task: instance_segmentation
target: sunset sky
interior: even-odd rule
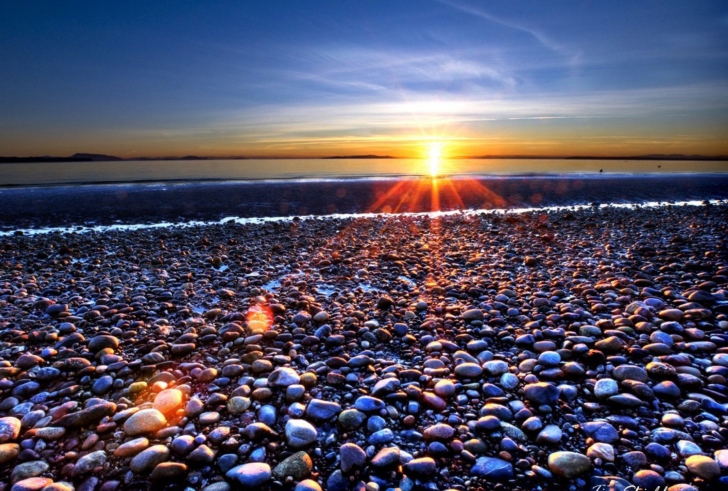
[[[208,2],[52,2],[4,1],[0,7],[0,155],[67,155],[77,152],[106,153],[125,157],[179,155],[292,157],[367,154],[419,157],[427,154],[427,141],[442,141],[444,156],[513,155],[633,155],[655,153],[728,155],[728,3],[724,1],[497,2],[451,1],[336,1]]]

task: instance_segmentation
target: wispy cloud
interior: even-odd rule
[[[563,44],[556,41],[540,30],[515,21],[504,19],[494,15],[484,10],[466,4],[445,0],[437,0],[441,3],[468,14],[500,25],[508,28],[523,32],[529,35],[543,46],[567,58],[570,64],[574,65],[578,63],[582,55],[582,51],[572,49]]]

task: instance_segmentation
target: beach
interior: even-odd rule
[[[618,207],[593,204],[603,198],[655,192],[636,181],[583,180],[579,190],[569,181],[568,205],[581,192],[586,206],[518,212],[382,214],[385,206],[395,212],[399,198],[373,192],[374,182],[348,182],[343,198],[373,194],[350,209],[336,201],[336,211],[375,212],[375,216],[298,217],[317,212],[342,184],[335,181],[315,194],[304,186],[286,202],[307,202],[308,214],[293,204],[285,219],[184,226],[114,228],[113,223],[140,223],[133,206],[162,193],[202,193],[186,202],[203,210],[205,192],[233,201],[237,193],[259,192],[250,202],[284,193],[286,189],[243,185],[147,188],[121,196],[114,187],[86,188],[92,197],[35,189],[49,214],[9,212],[0,246],[0,466],[7,479],[0,489],[109,490],[186,489],[224,491],[232,489],[361,490],[391,489],[629,489],[720,489],[727,468],[728,364],[728,207],[725,203]],[[558,204],[558,193],[517,181],[485,183],[496,196],[543,196],[537,204]],[[12,232],[19,228],[84,224],[96,199],[96,222],[113,226],[44,233]],[[169,199],[140,221],[151,223],[177,216],[180,199]],[[219,220],[221,209],[215,209],[192,217]],[[710,197],[708,180],[696,181],[703,199]],[[432,202],[399,211],[432,212]],[[116,215],[105,215],[104,189]]]

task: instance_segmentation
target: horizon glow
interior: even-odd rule
[[[4,72],[0,100],[0,156],[70,155],[77,152],[102,153],[126,158],[172,156],[316,157],[369,154],[425,159],[429,141],[447,142],[447,157],[498,155],[566,156],[578,155],[609,156],[682,153],[713,156],[728,155],[728,4],[719,1],[640,3],[524,2],[483,4],[471,1],[406,1],[394,3],[377,0],[359,3],[282,1],[271,4],[243,4],[227,1],[210,4],[150,4],[136,0],[119,4],[35,2],[4,3],[0,17],[0,64]]]

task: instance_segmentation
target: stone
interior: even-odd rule
[[[561,441],[563,434],[561,429],[556,425],[547,425],[538,435],[536,439],[537,443],[544,443],[553,444]]]
[[[11,482],[14,483],[21,480],[33,477],[38,477],[49,469],[49,465],[47,462],[40,460],[30,461],[15,465],[12,469],[11,474]]]
[[[641,382],[646,382],[648,379],[647,371],[644,368],[632,365],[620,365],[614,369],[612,374],[615,379],[620,380],[633,380]]]
[[[463,363],[456,366],[454,371],[455,375],[459,378],[473,379],[477,378],[481,376],[483,372],[483,368],[479,365],[475,363]]]
[[[93,353],[109,348],[113,350],[117,349],[119,345],[119,341],[115,336],[107,335],[99,335],[94,337],[89,341],[88,346],[89,350]]]
[[[289,476],[293,477],[294,481],[300,481],[309,475],[313,468],[313,462],[309,455],[305,451],[300,451],[288,457],[278,464],[273,470],[273,475],[280,480],[285,480],[285,478]]]
[[[513,465],[506,461],[498,458],[490,457],[481,457],[476,460],[475,465],[471,468],[470,473],[475,476],[481,477],[495,481],[511,479],[514,475]]]
[[[307,479],[300,482],[295,486],[294,491],[322,491],[321,486],[317,482],[310,479]]]
[[[114,451],[114,456],[124,458],[133,456],[137,454],[148,447],[150,442],[147,438],[141,437],[143,438],[137,438],[124,443],[118,447]]]
[[[586,455],[591,458],[598,458],[606,462],[613,462],[615,457],[613,445],[606,443],[597,442],[590,446],[587,450]]]
[[[0,444],[0,465],[5,464],[14,460],[18,456],[19,452],[19,445],[15,443],[6,443],[4,444]]]
[[[690,472],[704,479],[709,481],[718,477],[721,473],[720,467],[716,461],[709,457],[701,455],[693,455],[686,459],[685,464]]]
[[[508,364],[502,360],[491,360],[484,363],[483,367],[486,373],[491,376],[499,376],[509,372],[509,368]]]
[[[153,445],[136,455],[131,461],[130,468],[133,472],[140,473],[150,472],[159,464],[168,460],[170,453],[169,449],[164,445]]]
[[[399,465],[400,461],[400,449],[397,447],[389,447],[381,449],[371,460],[371,465],[376,468],[390,468]]]
[[[437,468],[434,459],[427,457],[414,459],[406,463],[403,467],[404,474],[418,478],[426,478],[435,474]]]
[[[341,407],[338,403],[319,399],[312,399],[306,408],[306,415],[314,419],[321,421],[326,421],[332,419],[341,412]]]
[[[306,447],[315,441],[318,435],[316,428],[307,421],[298,419],[289,419],[286,424],[285,429],[285,434],[288,444],[294,449]]]
[[[379,411],[385,408],[385,405],[383,401],[377,398],[370,396],[361,396],[355,400],[354,408],[363,412],[372,412]]]
[[[539,405],[544,405],[548,406],[556,404],[559,398],[559,391],[556,386],[545,382],[539,382],[526,385],[524,388],[524,396],[530,401]]]
[[[171,389],[165,389],[157,394],[154,400],[154,409],[165,415],[171,415],[175,413],[177,409],[181,408],[184,403],[184,394],[178,389],[173,388]]]
[[[286,367],[275,369],[268,377],[268,385],[272,387],[287,387],[295,384],[299,384],[300,380],[300,377],[294,369]]]
[[[339,450],[341,468],[343,472],[347,473],[356,468],[363,467],[366,461],[366,454],[362,448],[353,443],[344,443]]]
[[[177,462],[162,462],[157,464],[150,475],[150,479],[153,481],[158,481],[175,480],[186,475],[188,470],[187,465]]]
[[[338,420],[342,427],[347,430],[353,430],[359,428],[363,423],[366,419],[366,415],[363,413],[355,409],[347,409],[340,413]]]
[[[98,451],[92,452],[80,458],[76,463],[73,473],[74,476],[82,475],[92,471],[96,468],[102,466],[106,463],[107,459],[105,451],[100,450]]]
[[[607,378],[597,380],[594,387],[594,396],[599,399],[605,399],[610,397],[610,396],[618,394],[619,390],[617,382],[613,379]]]
[[[127,435],[132,436],[148,434],[153,433],[165,427],[167,421],[163,414],[158,409],[143,409],[132,415],[124,424],[123,429]]]
[[[253,490],[266,484],[271,478],[272,474],[270,466],[265,463],[257,463],[248,463],[234,467],[226,473],[226,477],[231,480],[235,481],[244,489]]]
[[[579,453],[567,451],[559,451],[550,454],[548,458],[548,463],[549,469],[556,475],[568,479],[576,477],[588,471],[591,467],[591,460],[586,456]]]
[[[24,479],[17,482],[12,486],[11,491],[40,491],[53,484],[53,480],[49,478],[43,477],[33,477]]]
[[[0,444],[8,442],[17,439],[20,433],[21,427],[21,421],[14,417],[2,417],[0,420]]]
[[[665,484],[665,478],[655,471],[651,470],[640,470],[633,475],[632,479],[632,483],[640,489],[661,489]]]
[[[609,443],[615,442],[619,440],[619,435],[616,429],[609,423],[605,421],[594,421],[592,422],[587,422],[582,424],[581,427],[585,434],[598,442]]]

